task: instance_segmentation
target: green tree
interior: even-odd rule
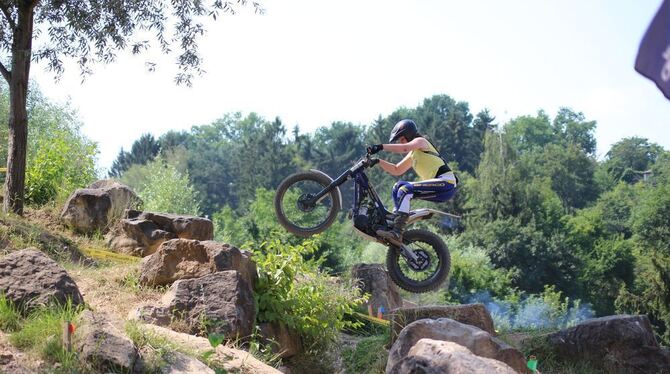
[[[535,117],[529,116],[520,116],[508,122],[504,127],[504,133],[509,140],[512,147],[520,152],[524,152],[536,149],[541,149],[546,145],[555,142],[555,135],[548,116],[544,111],[539,111]]]
[[[623,312],[648,314],[652,322],[656,326],[664,344],[670,343],[670,210],[670,183],[665,183],[655,186],[647,186],[643,192],[640,200],[633,213],[633,221],[634,239],[638,250],[636,266],[637,277],[633,286],[629,288],[622,288],[619,296],[616,301],[617,310]]]
[[[67,104],[57,104],[47,99],[42,93],[37,85],[33,81],[28,97],[28,111],[30,122],[27,156],[27,165],[25,187],[25,198],[27,204],[41,205],[54,199],[64,200],[74,189],[84,187],[96,178],[95,161],[98,152],[97,145],[81,133],[81,125],[76,112]],[[0,131],[0,139],[4,141],[5,146],[0,145],[0,154],[7,156],[7,127]],[[8,121],[7,107],[0,107],[0,121]],[[3,89],[0,95],[0,102],[8,103],[9,97],[7,90]],[[0,89],[7,87],[0,84]]]
[[[548,144],[540,149],[537,148],[522,155],[521,160],[523,167],[524,180],[539,176],[550,179],[552,188],[560,198],[566,211],[582,208],[594,201],[598,196],[598,186],[595,179],[596,160],[585,153],[579,145],[570,143],[566,145]]]
[[[596,142],[594,134],[596,123],[595,121],[586,121],[582,112],[577,113],[568,108],[560,108],[553,122],[553,128],[555,135],[566,144],[570,144],[578,146],[585,154],[593,156],[596,151]]]
[[[654,143],[650,143],[647,139],[638,137],[632,137],[623,139],[612,146],[606,155],[606,159],[603,166],[606,171],[615,183],[622,181],[629,183],[634,183],[642,178],[642,172],[649,170],[663,152],[663,148]]]
[[[62,73],[64,59],[75,59],[83,74],[89,74],[93,63],[114,61],[117,50],[130,48],[134,54],[149,48],[149,42],[144,39],[149,35],[154,36],[162,52],[167,53],[171,51],[171,42],[177,42],[180,53],[177,59],[179,70],[175,78],[176,82],[190,84],[193,75],[200,72],[201,58],[198,53],[197,40],[205,31],[201,20],[205,17],[217,17],[220,12],[234,11],[232,2],[215,0],[209,5],[200,1],[160,1],[150,3],[144,0],[87,2],[64,0],[26,0],[1,2],[0,47],[4,55],[0,63],[0,73],[7,82],[9,89],[9,104],[7,173],[3,208],[5,212],[23,213],[28,129],[28,113],[27,108],[29,73],[32,60],[44,60],[50,69],[58,75]],[[136,40],[132,40],[136,30],[152,30]],[[39,33],[37,48],[33,51],[33,40],[37,29]]]
[[[142,135],[139,139],[133,142],[130,152],[126,152],[122,149],[110,169],[109,176],[119,178],[131,165],[143,165],[152,160],[156,157],[160,150],[160,144],[152,135],[147,133]]]

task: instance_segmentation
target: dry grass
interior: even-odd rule
[[[139,264],[118,263],[95,267],[88,267],[77,265],[68,266],[68,272],[72,276],[84,298],[86,304],[96,311],[103,311],[108,314],[113,324],[121,329],[130,311],[140,305],[149,304],[157,304],[165,290],[139,286],[138,279]]]

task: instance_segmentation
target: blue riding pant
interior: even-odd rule
[[[410,208],[409,203],[411,198],[415,197],[422,200],[437,202],[443,202],[447,201],[453,197],[456,191],[456,184],[451,181],[438,177],[438,178],[416,182],[399,181],[393,186],[392,195],[395,209],[393,210],[405,213],[409,213]]]

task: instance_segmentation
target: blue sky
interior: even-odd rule
[[[70,102],[78,110],[87,135],[100,144],[99,167],[108,168],[122,146],[126,149],[143,133],[159,134],[211,122],[228,112],[257,112],[269,119],[279,116],[289,128],[297,124],[305,132],[338,120],[364,124],[399,107],[414,107],[433,94],[447,94],[457,100],[469,102],[472,113],[488,108],[501,124],[518,115],[534,114],[541,108],[553,117],[560,106],[583,112],[589,120],[597,120],[598,153],[602,157],[614,142],[633,135],[646,137],[670,150],[670,104],[652,83],[632,69],[641,37],[662,1],[658,0],[523,1],[519,0],[423,1],[370,0],[358,1],[263,0],[266,12],[264,16],[254,15],[251,9],[207,23],[208,32],[200,43],[206,74],[196,79],[191,87],[174,86],[174,56],[120,54],[115,64],[96,66],[93,74],[83,84],[73,64],[57,84],[41,65],[34,64],[30,74],[51,99]],[[143,65],[146,60],[158,62],[157,72],[148,73]]]

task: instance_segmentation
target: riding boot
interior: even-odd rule
[[[409,214],[402,212],[397,212],[392,227],[388,230],[378,230],[377,233],[381,237],[398,241],[398,240],[402,240],[402,235],[408,220]]]

